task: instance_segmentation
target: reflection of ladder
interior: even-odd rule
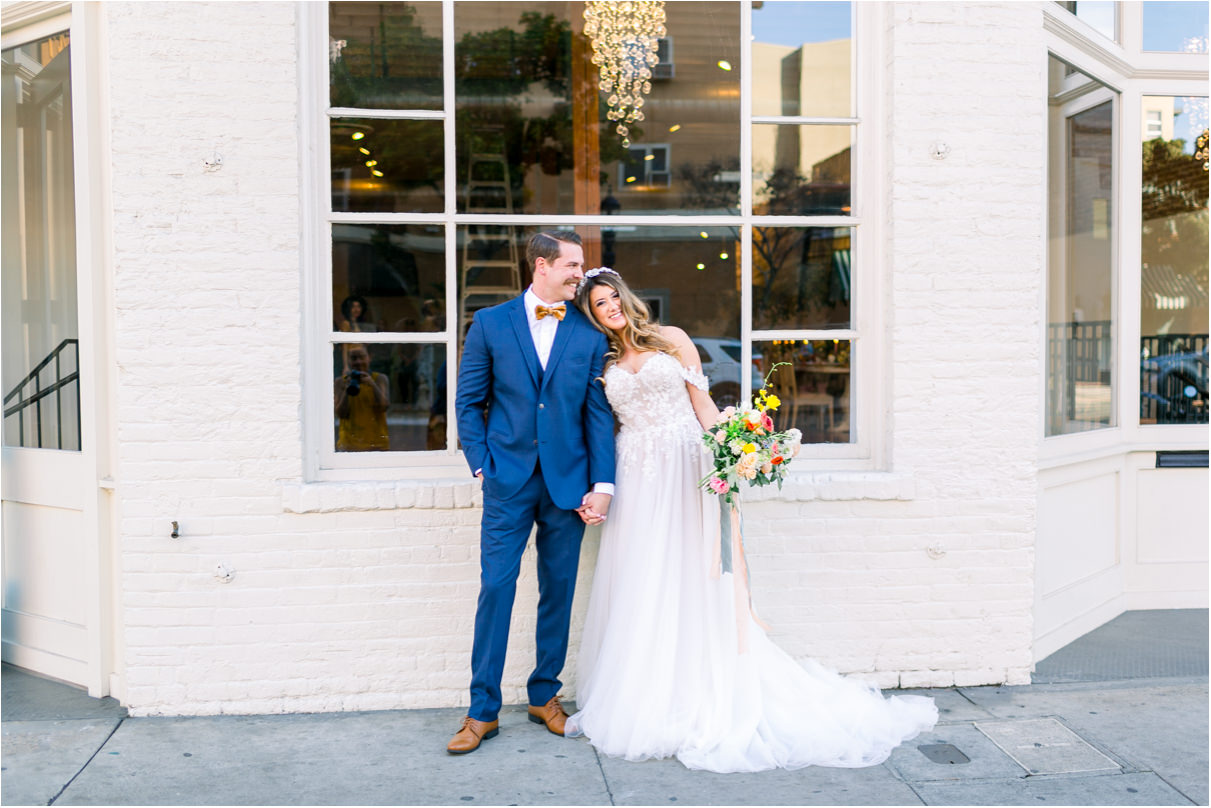
[[[459,318],[461,338],[476,310],[502,302],[521,293],[521,278],[517,243],[512,225],[476,223],[467,225],[464,234],[460,275]],[[509,169],[505,155],[497,153],[471,153],[469,160],[464,209],[466,213],[511,215],[513,211]]]

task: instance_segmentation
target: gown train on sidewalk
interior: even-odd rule
[[[634,374],[614,364],[605,374],[606,393],[621,425],[616,444],[618,464],[615,499],[603,532],[578,662],[577,711],[568,721],[567,735],[583,735],[604,754],[634,760],[675,756],[688,767],[727,773],[810,766],[860,767],[881,764],[898,744],[934,727],[938,713],[932,699],[918,696],[883,697],[877,687],[838,675],[809,659],[798,663],[771,641],[744,604],[738,611],[733,577],[714,570],[719,514],[717,498],[698,489],[698,482],[711,468],[684,381],[701,378],[667,354],[657,353]],[[740,619],[747,622],[743,653],[738,628]]]

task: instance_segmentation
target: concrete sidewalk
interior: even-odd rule
[[[900,747],[884,765],[863,769],[809,769],[732,776],[690,771],[674,760],[631,763],[599,756],[584,740],[563,740],[528,722],[523,708],[507,708],[501,715],[501,734],[472,755],[452,758],[443,749],[463,713],[462,709],[331,714],[130,719],[112,699],[90,699],[78,690],[3,667],[3,753],[0,798],[5,805],[191,805],[612,804],[1009,805],[1066,804],[1111,805],[1206,805],[1208,801],[1208,626],[1206,610],[1129,612],[1039,663],[1034,683],[1029,686],[957,688],[915,691],[936,697],[942,718],[935,730]]]

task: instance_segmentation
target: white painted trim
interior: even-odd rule
[[[452,213],[448,216],[443,213],[391,213],[331,212],[325,219],[334,224],[442,224],[449,220],[460,226],[470,224],[508,224],[516,226],[530,226],[539,225],[567,228],[579,226],[614,227],[626,226],[631,227],[735,227],[741,218],[736,216],[680,214],[666,215],[605,214],[595,215],[554,214],[534,215],[515,214],[510,216],[483,214]],[[852,227],[862,224],[861,217],[816,216],[753,216],[753,226]]]
[[[332,344],[446,344],[450,339],[447,331],[439,332],[411,332],[407,333],[391,332],[347,332],[333,333],[329,339]]]
[[[858,340],[860,331],[851,328],[827,330],[821,329],[795,329],[755,330],[751,331],[752,339],[756,341],[779,340]]]
[[[852,125],[861,123],[863,119],[856,117],[824,117],[802,116],[779,116],[764,115],[760,116],[752,116],[751,123],[756,124],[801,125]]]
[[[299,83],[300,172],[300,268],[302,313],[300,326],[301,380],[303,411],[302,447],[304,480],[316,479],[321,467],[320,458],[323,445],[333,440],[319,425],[330,408],[322,394],[327,383],[325,367],[317,345],[326,344],[328,329],[320,331],[320,324],[327,322],[321,276],[331,258],[324,256],[326,242],[322,236],[329,228],[324,216],[330,205],[330,188],[324,187],[323,180],[328,176],[324,132],[327,120],[319,101],[324,86],[326,61],[321,55],[326,53],[324,38],[327,28],[326,4],[299,1],[296,6]]]
[[[340,108],[329,108],[326,115],[330,118],[353,118],[376,119],[414,120],[446,120],[446,113],[441,110],[392,110],[369,108]]]
[[[53,34],[68,30],[71,23],[71,2],[19,2],[4,4],[2,19],[2,33],[0,33],[0,48],[7,49],[42,39]]]
[[[1032,645],[1033,661],[1037,663],[1071,642],[1103,625],[1123,613],[1128,609],[1126,595],[1119,594],[1094,608],[1043,634],[1035,637]]]
[[[81,442],[87,487],[83,511],[87,616],[86,687],[93,697],[106,696],[117,659],[111,656],[116,616],[112,609],[120,584],[114,562],[115,543],[112,495],[101,488],[100,479],[112,476],[114,459],[113,378],[111,283],[112,253],[110,163],[107,69],[102,8],[96,3],[82,3],[73,8],[71,34],[71,76],[72,84],[77,286],[80,345]]]
[[[84,614],[82,662],[6,643],[6,659],[84,685],[92,696],[106,696],[116,663],[114,606],[118,583],[114,555],[112,500],[99,481],[111,476],[113,435],[112,307],[110,294],[110,210],[108,102],[102,16],[99,4],[83,3],[73,10],[69,3],[21,3],[5,7],[3,48],[14,47],[62,32],[69,33],[72,118],[73,178],[81,451],[61,452],[4,447],[6,458],[19,453],[45,452],[41,462],[61,463],[62,469],[43,480],[5,480],[4,499],[33,501],[81,512],[83,558],[82,562]]]
[[[21,645],[3,640],[3,658],[5,662],[35,672],[39,675],[52,678],[76,687],[89,676],[89,666],[79,661],[43,650]],[[95,696],[90,686],[88,695]]]
[[[739,188],[740,222],[753,221],[753,187],[752,133],[754,119],[752,115],[753,81],[752,56],[752,0],[743,0],[740,5],[740,41],[741,63],[740,98],[740,183]],[[741,369],[752,368],[753,341],[752,312],[753,301],[752,274],[753,227],[740,224],[741,244],[740,250],[741,264],[740,317]],[[740,376],[740,402],[750,401],[753,392],[751,374],[741,371]]]
[[[826,462],[829,469],[870,470],[883,455],[889,406],[883,399],[887,352],[884,339],[870,339],[879,331],[885,300],[880,229],[872,225],[881,215],[883,156],[886,146],[875,127],[858,132],[882,105],[879,57],[882,53],[884,4],[852,4],[853,117],[751,116],[752,70],[741,70],[741,148],[740,209],[738,215],[497,215],[457,213],[453,1],[443,0],[443,109],[402,111],[327,107],[326,15],[323,4],[299,3],[299,14],[303,197],[303,315],[304,476],[305,480],[342,480],[462,474],[465,470],[459,451],[422,452],[336,453],[332,436],[326,346],[354,341],[353,336],[335,335],[328,328],[326,291],[331,289],[331,253],[323,236],[335,223],[390,224],[443,224],[446,230],[447,330],[424,334],[361,334],[356,341],[384,344],[444,342],[451,359],[457,352],[457,228],[478,222],[519,226],[667,228],[741,227],[741,316],[742,364],[751,364],[752,338],[850,339],[855,371],[851,369],[850,414],[854,443],[805,445],[800,457]],[[326,187],[326,123],[335,116],[438,120],[444,121],[444,211],[440,213],[373,213],[331,212]],[[751,230],[743,224],[758,226],[850,228],[858,263],[852,279],[858,300],[851,310],[851,328],[842,331],[804,330],[753,332]],[[851,179],[854,216],[752,216],[752,123],[850,126],[855,156]],[[742,65],[752,65],[750,0],[739,3]],[[454,407],[458,374],[451,373],[447,382],[447,433],[451,445],[458,445]]]
[[[459,333],[462,327],[458,295],[458,269],[457,238],[458,226],[452,222],[445,224],[446,313],[449,338],[446,344],[447,369],[451,367],[450,359],[458,356]],[[443,46],[443,110],[456,110],[455,55],[454,29],[455,25],[453,2],[445,2],[443,6],[442,40]],[[444,137],[445,213],[453,217],[457,210],[457,144],[456,115],[450,114],[445,117]],[[457,373],[452,374],[447,371],[447,408],[446,418],[447,446],[443,468],[467,470],[458,447],[458,430],[456,406],[458,387]]]
[[[1140,304],[1141,296],[1142,156],[1140,132],[1140,114],[1141,100],[1134,81],[1129,83],[1119,102],[1115,124],[1116,129],[1115,178],[1112,208],[1116,209],[1115,224],[1118,229],[1116,241],[1117,267],[1114,290],[1116,325],[1116,373],[1118,380],[1115,389],[1116,422],[1123,430],[1123,439],[1129,441],[1134,440],[1139,424],[1140,390]]]

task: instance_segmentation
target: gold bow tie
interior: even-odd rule
[[[564,319],[566,308],[563,304],[550,307],[540,304],[535,307],[536,320],[540,320],[549,315],[554,316],[559,322]]]

